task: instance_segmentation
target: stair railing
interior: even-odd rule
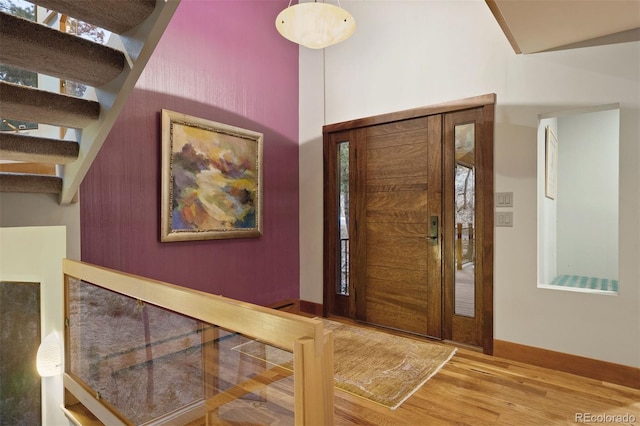
[[[210,345],[226,338],[237,338],[237,334],[257,339],[261,342],[293,352],[293,373],[294,421],[296,425],[333,425],[333,337],[320,320],[300,316],[80,262],[64,259],[63,264],[65,283],[65,370],[63,378],[65,390],[65,413],[71,420],[81,423],[76,416],[87,410],[100,422],[111,425],[137,424],[119,411],[114,397],[106,398],[107,390],[91,388],[92,378],[102,375],[114,380],[128,371],[143,370],[160,358],[170,366],[180,347],[184,350],[202,350],[203,383],[193,385],[205,394],[204,400],[192,402],[161,416],[148,424],[185,424],[206,416],[206,424],[215,423],[220,410],[227,404],[262,387],[269,378],[287,375],[286,370],[279,367],[270,368],[264,375],[256,375],[238,385],[221,390],[216,372],[225,370],[224,365],[214,366],[215,355],[222,349]],[[153,391],[141,392],[140,382],[123,381],[116,385],[115,394],[126,400],[128,395],[137,395],[155,405],[163,405],[158,401],[153,401]],[[151,338],[150,325],[155,325],[154,334],[167,330],[157,316],[157,310],[169,310],[169,322],[182,332]],[[128,337],[126,323],[136,317],[137,338]],[[106,359],[119,359],[116,364],[105,365]],[[108,317],[103,313],[107,307],[116,314]],[[143,376],[141,381],[152,382],[152,376]],[[193,325],[191,319],[201,321],[203,325]],[[186,325],[175,326],[176,321],[186,321]],[[153,311],[145,311],[147,306],[154,306]],[[123,306],[121,299],[129,300]],[[144,338],[139,336],[144,328]]]

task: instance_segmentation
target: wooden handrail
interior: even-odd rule
[[[216,295],[134,275],[86,263],[64,259],[63,264],[64,274],[86,281],[103,288],[168,309],[181,314],[256,338],[276,346],[293,351],[293,341],[307,337],[322,342],[323,336],[322,320],[304,317]],[[317,354],[323,351],[320,343]]]

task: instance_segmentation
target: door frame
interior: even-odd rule
[[[335,149],[336,134],[346,135],[349,141],[356,141],[360,129],[370,126],[432,115],[482,108],[484,119],[481,138],[483,145],[477,150],[482,152],[478,167],[477,174],[482,175],[479,192],[482,197],[482,202],[478,204],[476,213],[480,221],[475,227],[482,227],[483,238],[482,245],[476,248],[477,259],[482,265],[482,276],[477,278],[482,281],[482,318],[481,322],[482,348],[485,354],[493,354],[493,267],[494,225],[494,172],[493,168],[494,120],[496,94],[487,94],[445,103],[357,119],[323,126],[324,219],[323,224],[323,315],[336,314],[334,297],[339,261],[337,247],[338,224],[336,220],[338,208],[337,203],[337,173]],[[355,319],[356,303],[355,297],[349,297],[345,307],[341,309],[339,315]],[[350,193],[358,190],[353,183],[350,183]],[[444,312],[445,295],[443,291],[442,303]],[[443,318],[443,331],[447,319]],[[353,290],[351,282],[349,290]]]

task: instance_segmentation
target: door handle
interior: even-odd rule
[[[430,241],[431,245],[436,245],[438,244],[439,236],[439,226],[438,228],[439,217],[437,216],[431,216],[430,219],[429,234],[431,234],[427,237]]]

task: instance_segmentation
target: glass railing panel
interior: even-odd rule
[[[223,332],[221,329],[222,335],[205,349],[206,374],[205,401],[206,424],[247,424],[264,425],[271,424],[294,425],[293,367],[292,354],[236,333]]]
[[[105,405],[126,422],[137,424],[170,422],[174,424],[216,424],[227,422],[238,424],[293,424],[293,384],[292,357],[290,353],[261,343],[243,335],[164,309],[68,276],[67,291],[67,370],[72,377],[83,385]]]

